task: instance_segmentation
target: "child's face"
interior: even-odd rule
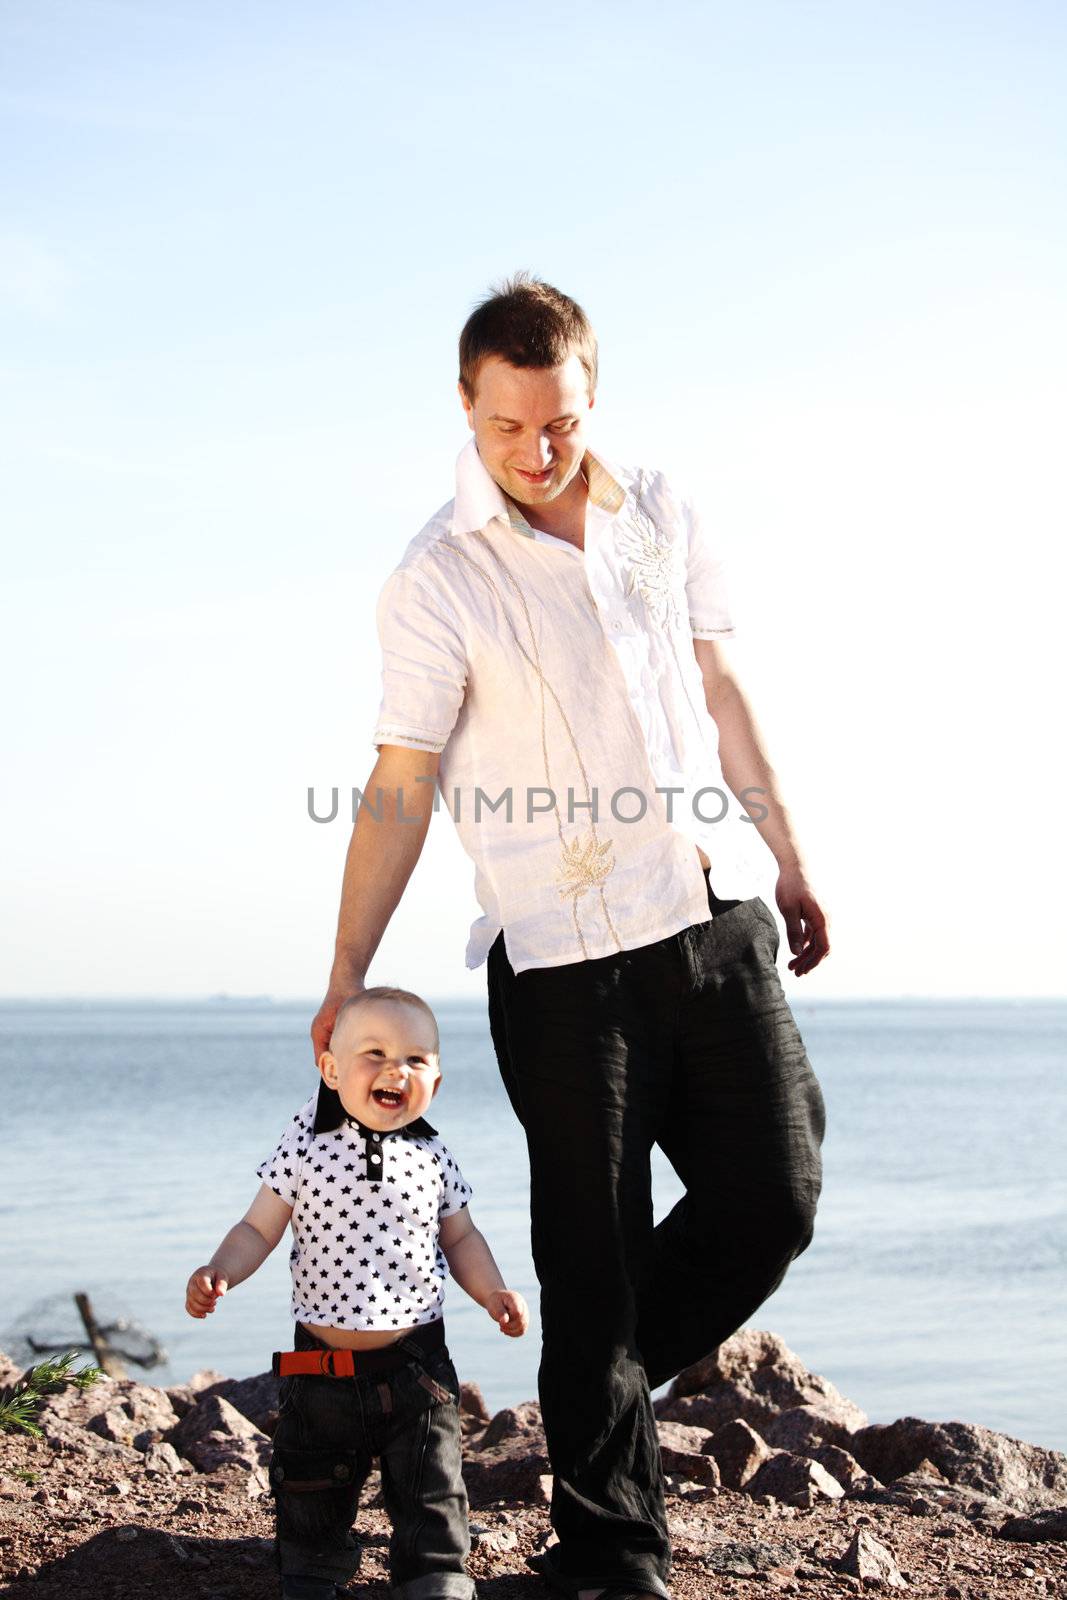
[[[426,1111],[442,1079],[431,1020],[420,1008],[398,1001],[369,1001],[349,1010],[319,1063],[324,1082],[338,1092],[345,1111],[366,1125],[384,1132],[408,1125]]]

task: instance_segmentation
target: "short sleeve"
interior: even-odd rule
[[[295,1204],[299,1183],[301,1167],[312,1139],[316,1098],[312,1097],[291,1120],[274,1151],[256,1168],[257,1176],[290,1207]]]
[[[465,1179],[452,1153],[443,1144],[438,1151],[442,1175],[442,1186],[439,1210],[439,1219],[455,1214],[467,1204],[472,1195],[472,1189]]]
[[[682,508],[688,532],[688,546],[686,588],[691,633],[694,638],[719,639],[731,637],[736,631],[724,560],[715,549],[699,512],[691,501],[686,500]]]
[[[467,673],[466,655],[457,621],[445,600],[434,592],[431,582],[407,567],[390,574],[380,594],[375,615],[382,655],[382,699],[373,736],[374,747],[391,744],[436,752],[444,750],[464,698]]]

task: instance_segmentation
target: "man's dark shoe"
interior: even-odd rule
[[[336,1600],[337,1596],[343,1592],[334,1580],[310,1576],[296,1575],[283,1575],[281,1591],[282,1600]]]
[[[639,1596],[649,1592],[643,1589],[639,1581],[617,1582],[604,1586],[591,1582],[566,1578],[556,1570],[549,1551],[543,1551],[526,1557],[526,1564],[543,1577],[555,1593],[565,1600],[576,1600],[581,1589],[603,1589],[598,1600],[639,1600]]]

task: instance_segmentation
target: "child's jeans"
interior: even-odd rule
[[[774,915],[760,898],[720,901],[707,883],[711,919],[647,946],[577,963],[514,972],[499,935],[488,957],[489,1019],[503,1082],[525,1131],[530,1156],[533,1258],[541,1288],[542,1353],[539,1388],[553,1481],[552,1520],[560,1540],[550,1559],[561,1574],[591,1587],[621,1581],[665,1596],[671,1558],[658,1438],[649,1391],[712,1351],[758,1310],[811,1240],[819,1191],[826,1106],[777,974],[779,935]],[[653,1143],[662,1149],[686,1188],[678,1204],[654,1227],[649,1162]]]
[[[374,1371],[347,1377],[302,1374],[281,1379],[279,1416],[269,1474],[276,1504],[278,1561],[281,1573],[331,1579],[343,1585],[359,1568],[362,1547],[352,1528],[362,1488],[376,1456],[379,1460],[385,1504],[392,1526],[388,1560],[393,1594],[401,1600],[471,1599],[477,1591],[464,1566],[470,1549],[467,1496],[462,1477],[458,1379],[446,1345],[426,1335],[432,1324],[408,1336],[423,1346],[422,1365],[410,1358],[390,1371]],[[294,1348],[305,1351],[325,1347],[297,1322]],[[437,1397],[419,1381],[424,1372],[448,1397]]]

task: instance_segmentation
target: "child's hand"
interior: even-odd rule
[[[527,1304],[521,1293],[507,1289],[493,1291],[486,1303],[486,1310],[498,1324],[502,1332],[511,1337],[518,1337],[525,1333],[529,1324],[529,1314]]]
[[[208,1266],[202,1266],[195,1271],[188,1281],[186,1296],[186,1310],[192,1317],[201,1318],[214,1311],[217,1302],[226,1293],[228,1282],[224,1275]]]

